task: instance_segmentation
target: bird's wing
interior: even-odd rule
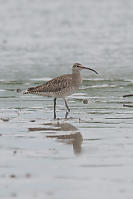
[[[26,90],[30,93],[31,91],[31,93],[34,92],[56,92],[60,91],[65,88],[70,87],[72,84],[72,76],[70,75],[62,75],[62,76],[54,78],[55,79],[50,80],[47,82],[41,85],[36,87],[28,88],[28,90]]]

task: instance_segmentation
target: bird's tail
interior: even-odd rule
[[[29,94],[35,91],[33,90],[36,88],[32,87],[30,88],[29,88],[22,93],[25,94]]]

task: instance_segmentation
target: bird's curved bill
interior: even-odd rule
[[[126,94],[128,95],[124,95],[123,97],[133,97],[133,94]]]
[[[82,66],[84,67],[81,68],[90,70],[96,73],[97,74],[99,73],[95,70],[91,68],[87,67]]]

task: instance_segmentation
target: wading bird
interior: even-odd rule
[[[65,74],[61,76],[55,78],[39,86],[35,87],[28,88],[28,89],[24,91],[24,94],[33,94],[43,96],[53,97],[54,99],[54,119],[56,119],[56,100],[57,98],[61,98],[64,99],[65,105],[68,111],[69,112],[70,112],[70,108],[69,108],[66,100],[66,96],[69,96],[76,92],[79,88],[81,83],[82,83],[82,80],[80,72],[83,68],[84,69],[90,70],[98,74],[95,70],[87,67],[84,67],[82,64],[78,63],[74,63],[72,67],[72,74]]]

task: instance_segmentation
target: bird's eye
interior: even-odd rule
[[[75,64],[72,66],[76,68],[79,67],[81,66],[78,64]]]

